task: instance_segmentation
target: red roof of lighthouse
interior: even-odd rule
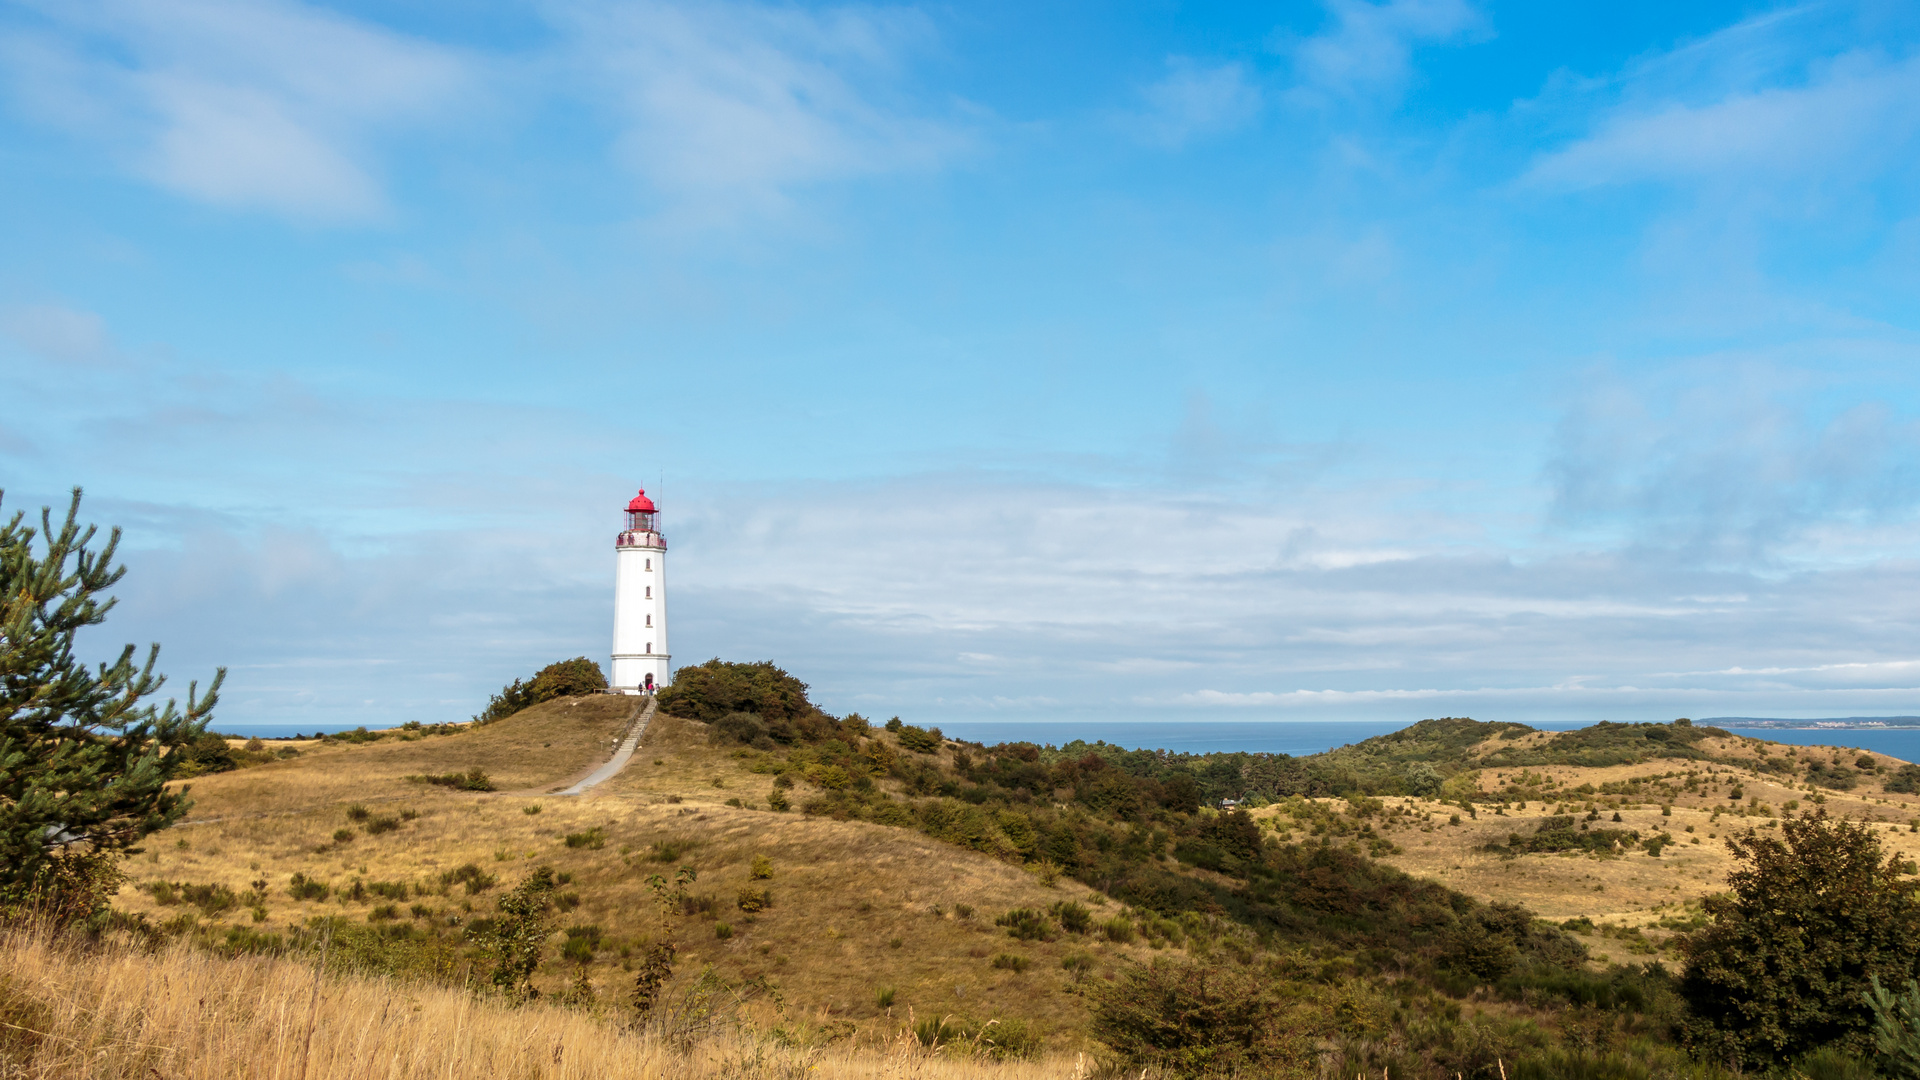
[[[639,492],[629,503],[627,507],[627,512],[656,512],[656,506],[645,494],[644,487]]]

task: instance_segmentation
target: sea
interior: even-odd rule
[[[1403,729],[1412,722],[1334,721],[1233,721],[1003,722],[951,722],[940,725],[945,736],[989,745],[1021,741],[1058,746],[1079,740],[1091,743],[1102,741],[1130,749],[1160,749],[1191,754],[1240,751],[1305,756]],[[1715,724],[1737,733],[1779,743],[1832,746],[1876,751],[1907,761],[1920,761],[1920,727],[1892,728],[1747,728],[1724,720]],[[278,725],[218,725],[220,732],[243,737],[282,738],[307,733]],[[1594,721],[1540,720],[1528,725],[1542,730],[1565,731],[1587,726]],[[311,729],[313,734],[348,730],[352,725],[329,725]]]

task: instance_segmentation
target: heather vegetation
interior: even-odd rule
[[[1406,802],[1389,809],[1380,796],[1448,798],[1472,816],[1531,800],[1587,810],[1548,817],[1490,849],[1502,855],[1660,856],[1673,834],[1606,827],[1593,797],[1641,800],[1709,792],[1726,783],[1707,744],[1729,734],[1685,722],[1605,725],[1556,734],[1453,717],[1308,758],[1255,754],[1183,755],[1096,745],[959,744],[893,719],[883,740],[862,718],[803,711],[793,678],[768,664],[741,671],[716,661],[681,686],[679,714],[709,718],[710,738],[783,788],[803,787],[803,813],[905,828],[1086,883],[1137,913],[1123,933],[1188,943],[1189,961],[1139,967],[1092,996],[1096,1032],[1128,1062],[1178,1073],[1289,1071],[1309,1030],[1334,1037],[1340,1067],[1382,1068],[1401,1076],[1495,1073],[1510,1059],[1554,1062],[1561,1075],[1650,1075],[1661,1070],[1849,1068],[1871,1056],[1868,983],[1912,976],[1917,927],[1898,914],[1914,888],[1899,860],[1880,861],[1872,835],[1818,816],[1785,824],[1783,840],[1751,835],[1735,844],[1738,857],[1756,864],[1733,877],[1736,896],[1798,864],[1858,892],[1870,878],[1884,898],[1871,939],[1833,925],[1847,892],[1803,889],[1798,905],[1775,919],[1834,931],[1821,959],[1760,976],[1706,975],[1744,909],[1712,901],[1679,978],[1659,964],[1595,970],[1583,944],[1516,905],[1481,902],[1382,865],[1394,826],[1433,829],[1430,812],[1413,821]],[[996,920],[1012,939],[1032,941],[1088,931],[1092,920],[1058,910],[1011,909]],[[1587,769],[1672,760],[1679,769],[1602,784],[1562,785],[1540,771],[1556,765]],[[724,702],[702,702],[703,686],[750,686],[755,679],[783,686],[778,727],[756,722],[751,696],[734,691]],[[1840,762],[1793,752],[1761,755],[1758,771],[1821,783]],[[1464,1021],[1461,1001],[1525,1002],[1537,1015],[1502,1025]],[[1362,1024],[1315,1012],[1331,984],[1374,1010]],[[1270,833],[1235,803],[1282,806]],[[1794,1034],[1779,1034],[1755,1018],[1771,1008]],[[1859,756],[1848,777],[1884,771],[1875,758]],[[1188,1030],[1199,1016],[1216,1017],[1231,1030]],[[1499,770],[1501,786],[1487,792],[1481,779]]]

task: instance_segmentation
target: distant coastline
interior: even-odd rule
[[[1721,717],[1703,718],[1696,721],[1699,725],[1726,728],[1789,730],[1871,730],[1920,729],[1920,716],[1891,716],[1887,717],[1845,717],[1805,719],[1746,717]]]

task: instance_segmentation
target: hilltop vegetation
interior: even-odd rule
[[[846,1074],[880,1073],[932,1052],[984,1076],[1037,1056],[1061,1074],[1075,1052],[1172,1076],[1229,1068],[1247,1076],[1715,1076],[1726,1046],[1692,1036],[1703,1063],[1684,1050],[1695,1016],[1672,966],[1680,931],[1534,913],[1511,884],[1559,866],[1589,874],[1694,868],[1707,850],[1681,822],[1771,824],[1784,803],[1780,759],[1813,777],[1837,767],[1832,751],[1783,750],[1692,725],[1617,725],[1578,737],[1448,718],[1314,757],[1128,751],[1108,745],[963,744],[911,723],[828,716],[776,665],[712,663],[684,669],[630,768],[585,799],[547,797],[605,756],[643,702],[605,694],[555,698],[484,725],[375,732],[274,744],[194,783],[195,815],[133,862],[107,933],[194,944],[211,955],[315,962],[324,952],[343,980],[375,976],[464,995],[485,1010],[519,1007],[551,1033],[563,1014],[641,1032],[625,1052],[666,1072],[772,1076],[830,1053]],[[1899,785],[1899,763],[1842,757],[1860,789]],[[1746,1064],[1831,1052],[1817,1036]],[[1487,869],[1468,876],[1433,863],[1484,851]],[[1671,925],[1697,930],[1722,916],[1676,907]],[[67,1026],[56,1034],[81,1042],[98,1036]]]

